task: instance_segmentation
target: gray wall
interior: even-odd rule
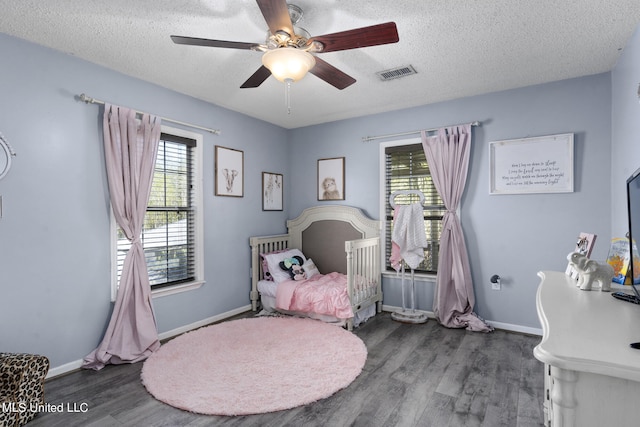
[[[612,74],[612,167],[611,192],[613,201],[612,206],[612,232],[614,237],[623,237],[628,230],[626,206],[626,179],[636,170],[640,167],[640,97],[638,93],[640,82],[640,27],[638,27],[633,36],[628,42]]]
[[[4,216],[0,222],[0,350],[47,354],[54,367],[78,361],[99,344],[110,313],[108,201],[101,144],[100,107],[82,104],[73,97],[80,93],[164,116],[221,129],[222,136],[205,135],[204,189],[206,285],[196,291],[153,300],[161,334],[248,305],[248,236],[283,232],[285,220],[316,204],[316,162],[318,158],[346,156],[346,200],[342,203],[359,207],[374,218],[379,218],[378,142],[362,143],[361,137],[481,120],[483,125],[475,130],[471,165],[461,215],[465,229],[477,299],[476,311],[483,317],[500,324],[536,329],[540,327],[535,311],[536,272],[545,269],[562,270],[579,231],[598,233],[594,259],[606,258],[609,238],[625,230],[619,223],[626,221],[619,181],[640,165],[637,145],[628,133],[638,130],[638,99],[631,97],[638,84],[640,43],[636,32],[614,72],[288,131],[81,61],[73,57],[0,35],[0,51],[4,54],[0,82],[0,128],[18,153],[11,171],[0,183],[4,203]],[[575,193],[565,194],[494,196],[488,195],[488,147],[489,141],[568,132],[575,133]],[[213,146],[217,144],[245,151],[245,198],[213,197]],[[285,174],[285,211],[261,212],[260,180],[262,170]],[[392,279],[384,279],[385,304],[400,305],[398,282]],[[419,308],[431,309],[432,284],[419,284]],[[491,291],[487,280],[494,272],[503,276],[503,291]]]
[[[287,132],[283,129],[105,69],[63,54],[0,34],[0,51],[3,57],[0,75],[0,128],[17,153],[11,171],[0,183],[4,214],[0,222],[0,351],[31,352],[48,355],[54,367],[80,360],[100,343],[110,315],[109,207],[101,139],[101,107],[78,102],[73,96],[84,92],[93,97],[178,120],[221,129],[221,136],[204,133],[204,212],[205,286],[195,291],[153,299],[159,331],[163,333],[248,305],[250,288],[248,237],[285,231],[286,212],[263,212],[261,208],[261,171],[284,173],[286,187],[291,176],[287,159]],[[213,184],[214,148],[216,144],[245,151],[245,194],[243,198],[215,197]]]
[[[541,270],[565,270],[566,256],[575,247],[576,237],[581,231],[596,233],[601,238],[601,245],[596,244],[594,258],[605,259],[608,249],[610,218],[611,88],[610,73],[490,94],[372,116],[298,129],[291,131],[291,153],[297,160],[290,168],[300,190],[290,203],[290,214],[296,215],[307,206],[325,202],[317,202],[315,193],[307,190],[315,186],[316,175],[304,172],[314,170],[317,158],[346,156],[346,204],[360,207],[379,220],[379,141],[362,142],[362,136],[387,134],[480,120],[483,126],[475,128],[467,186],[461,207],[461,216],[469,252],[476,297],[476,311],[481,317],[509,327],[513,325],[536,329],[540,328],[535,306],[535,295],[539,281],[536,273]],[[575,164],[575,192],[560,194],[489,195],[489,141],[555,134],[574,132]],[[401,306],[400,282],[394,278],[386,278],[383,287],[385,304]],[[432,310],[433,282],[418,283],[418,308]],[[494,274],[502,276],[502,291],[492,291],[488,279]]]

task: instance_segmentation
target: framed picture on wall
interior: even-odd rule
[[[318,176],[318,201],[335,200],[345,200],[345,157],[339,157],[337,158],[319,159],[317,168]]]
[[[510,140],[494,141],[489,143],[490,177],[490,194],[513,194],[556,193],[573,192],[574,150],[574,137],[572,133],[526,138]]]
[[[266,172],[262,172],[262,207],[263,211],[283,211],[283,175],[281,174]]]
[[[243,151],[215,145],[215,195],[220,196],[243,197],[244,187],[243,172],[244,155]]]

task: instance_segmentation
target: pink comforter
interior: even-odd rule
[[[308,313],[310,312],[333,316],[340,319],[347,319],[353,317],[353,313],[347,293],[347,277],[343,274],[334,272],[325,275],[319,274],[305,280],[300,281],[288,280],[279,284],[276,293],[276,308],[286,310]]]

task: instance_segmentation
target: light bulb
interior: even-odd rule
[[[290,48],[286,47],[268,51],[263,55],[262,60],[263,64],[268,68],[276,79],[282,82],[289,80],[296,82],[303,78],[306,74],[315,64],[315,58],[309,52],[295,48]]]

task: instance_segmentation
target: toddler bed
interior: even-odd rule
[[[268,312],[278,311],[288,314],[302,315],[327,322],[340,324],[350,329],[381,311],[382,305],[380,243],[380,222],[366,217],[360,209],[341,205],[323,205],[306,209],[295,219],[287,221],[288,234],[254,237],[250,238],[252,265],[252,287],[250,295],[252,310],[256,311],[259,307]]]

